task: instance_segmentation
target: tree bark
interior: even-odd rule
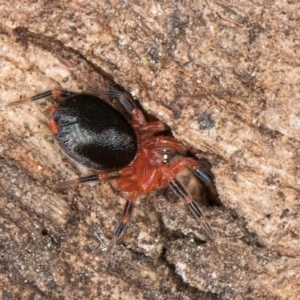
[[[1,299],[298,299],[299,287],[300,183],[299,179],[300,103],[297,97],[300,89],[299,50],[299,4],[295,1],[261,2],[237,1],[115,1],[29,1],[1,1],[0,6],[0,96],[1,100],[0,163],[1,266],[0,271]],[[55,104],[52,100],[10,108],[4,107],[10,102],[58,87],[68,90],[94,92],[109,101],[103,92],[112,88],[123,89],[131,93],[145,111],[169,125],[174,136],[190,147],[198,158],[205,157],[211,164],[222,207],[203,207],[205,214],[217,235],[214,241],[207,240],[203,231],[184,206],[168,190],[151,192],[137,203],[131,223],[123,239],[115,248],[112,257],[103,256],[103,250],[108,243],[121,216],[126,197],[110,182],[77,186],[59,192],[55,187],[57,182],[71,179],[84,173],[60,152],[46,124],[46,110]]]

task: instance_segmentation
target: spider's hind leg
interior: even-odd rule
[[[84,177],[80,177],[70,181],[60,183],[56,186],[59,188],[64,188],[73,185],[94,181],[98,181],[110,179],[115,178],[120,178],[130,176],[135,171],[130,165],[120,170],[108,172],[103,172]],[[114,236],[109,245],[106,251],[106,256],[110,253],[113,247],[123,234],[124,233],[128,223],[129,223],[133,207],[133,203],[137,195],[137,191],[131,188],[132,192],[129,192],[128,199],[125,205],[123,214],[122,219],[115,231]]]
[[[62,182],[56,185],[58,189],[67,187],[71,185],[77,185],[77,184],[89,182],[94,181],[100,181],[114,178],[130,176],[134,171],[132,167],[128,166],[120,170],[107,172],[100,172],[100,173],[87,176],[83,177],[79,177],[75,179],[68,181]]]
[[[67,98],[75,94],[75,93],[69,91],[57,89],[53,89],[36,95],[32,97],[26,98],[13,102],[10,103],[6,106],[9,107],[14,106],[26,103],[32,102],[46,98],[52,96],[57,98],[61,97],[63,98]]]

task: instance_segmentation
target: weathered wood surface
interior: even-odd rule
[[[299,239],[300,231],[299,158],[300,123],[299,16],[300,5],[295,1],[158,1],[110,1],[0,1],[0,97],[1,101],[0,182],[0,244],[1,260],[0,271],[1,299],[299,299]],[[56,87],[77,91],[94,89],[101,92],[116,84],[123,87],[139,100],[144,109],[168,124],[177,138],[194,148],[199,157],[205,155],[212,164],[215,181],[224,208],[208,208],[204,210],[217,235],[216,240],[203,242],[206,238],[201,229],[184,207],[168,192],[153,192],[138,203],[132,222],[124,238],[110,258],[103,256],[101,250],[108,242],[121,215],[124,198],[112,183],[91,184],[61,191],[55,189],[55,182],[76,177],[81,174],[59,151],[45,123],[46,102],[8,109],[4,106],[11,101]],[[99,246],[96,233],[105,244]]]

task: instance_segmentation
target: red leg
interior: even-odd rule
[[[48,113],[49,113],[48,122],[49,127],[53,135],[56,135],[58,132],[58,128],[57,124],[53,118],[52,119],[52,114],[56,112],[59,109],[57,108],[51,108]]]
[[[7,105],[8,107],[18,105],[35,101],[43,99],[51,96],[58,97],[66,98],[71,96],[75,94],[73,92],[57,89],[53,89],[40,94],[38,94],[32,97],[27,98],[17,101],[11,103]],[[49,112],[49,120],[48,118],[49,127],[51,131],[54,135],[58,133],[58,128],[56,123],[52,117],[51,116],[56,110],[57,112],[57,108],[52,108]]]
[[[186,167],[190,168],[191,170],[195,172],[196,176],[203,182],[208,185],[212,185],[212,181],[207,174],[203,171],[201,167],[197,161],[191,158],[185,157],[180,157],[180,158],[171,163],[170,167],[173,171],[176,174],[180,172]]]
[[[192,196],[185,186],[174,177],[179,172],[186,166],[192,167],[194,168],[198,166],[197,162],[192,159],[188,158],[180,158],[174,162],[168,167],[163,164],[159,166],[155,167],[150,170],[143,176],[139,182],[139,187],[141,193],[145,194],[152,190],[157,189],[163,188],[169,185],[174,192],[178,197],[186,202],[190,210],[198,221],[200,221],[201,224],[208,236],[212,239],[214,238],[213,232],[206,220],[204,216],[198,203],[194,200]]]
[[[158,132],[166,131],[168,129],[167,125],[160,121],[146,122],[146,120],[141,110],[140,110],[136,108],[132,111],[132,116],[131,125],[138,131],[139,135],[152,134]]]
[[[157,166],[148,171],[141,179],[139,182],[139,186],[140,190],[141,193],[146,194],[152,190],[166,188],[169,184],[169,183],[175,176],[174,172],[164,164],[159,165],[161,166]]]
[[[139,136],[147,135],[157,133],[155,132],[160,132],[168,130],[168,129],[167,125],[160,121],[146,122],[145,125],[141,126],[137,125],[132,121],[131,122],[132,125],[138,133]]]
[[[133,203],[136,198],[138,194],[138,190],[136,186],[133,182],[125,177],[131,176],[134,172],[134,167],[128,166],[118,171],[104,172],[84,177],[81,177],[71,181],[60,183],[57,187],[62,188],[71,185],[76,184],[93,181],[105,180],[107,179],[119,177],[118,184],[121,190],[129,192],[122,219],[117,228],[114,234],[114,237],[107,248],[106,253],[108,255],[113,247],[120,238],[124,232],[130,220],[133,204]],[[126,183],[127,185],[126,189],[125,187]]]
[[[159,167],[156,167],[147,172],[141,179],[139,182],[139,187],[142,194],[146,194],[152,190],[156,188],[158,180],[161,178],[161,169],[160,171]]]
[[[120,178],[118,181],[118,185],[120,189],[124,191],[129,192],[129,198],[126,203],[122,219],[117,228],[114,234],[114,236],[109,245],[106,251],[107,256],[116,243],[121,237],[125,230],[129,222],[131,215],[134,201],[139,192],[145,194],[154,189],[157,188],[158,183],[161,178],[163,173],[168,176],[173,176],[173,173],[168,171],[169,169],[162,165],[162,168],[157,167],[152,169],[145,174],[142,179],[138,183],[138,187],[133,179]]]
[[[186,146],[185,146],[174,138],[165,136],[155,136],[157,137],[153,137],[147,140],[142,143],[141,147],[148,149],[155,149],[172,150],[183,153],[187,151],[188,150]]]
[[[57,185],[58,188],[62,188],[66,187],[70,185],[78,184],[93,181],[98,181],[105,180],[113,178],[121,177],[125,177],[125,178],[133,174],[134,172],[134,168],[129,166],[117,171],[107,172],[101,172],[101,173],[88,176],[84,177],[80,177],[76,179],[69,181],[63,182]]]
[[[193,169],[199,166],[199,165],[194,159],[186,157],[180,157],[170,164],[170,167],[176,174],[182,171],[185,167],[189,167]]]
[[[27,98],[17,101],[11,103],[7,105],[8,107],[18,105],[35,101],[46,98],[52,96],[57,97],[61,97],[66,98],[70,96],[74,95],[74,93],[68,91],[57,89],[53,89],[40,94],[38,94],[32,97]]]
[[[131,124],[135,127],[142,127],[146,125],[146,120],[141,110],[140,110],[136,108],[132,111],[132,119]]]
[[[118,187],[123,191],[129,193],[136,189],[138,189],[137,185],[133,179],[131,178],[126,178],[120,177],[117,181]]]
[[[146,122],[146,120],[141,110],[136,107],[134,103],[129,94],[120,92],[118,91],[107,91],[106,94],[112,97],[114,97],[118,99],[123,106],[132,116],[132,121],[130,122],[135,129],[141,134],[150,134],[167,130],[168,128],[163,122],[159,121],[150,122]]]

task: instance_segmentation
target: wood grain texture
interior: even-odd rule
[[[2,1],[0,5],[0,127],[0,196],[0,241],[1,262],[0,271],[1,299],[171,299],[213,299],[298,299],[300,209],[299,178],[300,103],[298,99],[300,86],[299,53],[299,4],[295,1],[252,2],[246,1],[131,1],[29,1]],[[193,148],[198,157],[206,156],[211,163],[217,189],[224,207],[203,208],[217,235],[216,241],[207,241],[199,225],[170,191],[158,191],[141,198],[135,209],[132,223],[122,241],[116,248],[113,257],[106,258],[101,251],[111,238],[122,212],[125,197],[110,183],[91,184],[59,191],[55,189],[55,182],[71,179],[82,174],[58,149],[47,127],[45,113],[51,101],[7,109],[5,105],[20,98],[51,89],[55,87],[76,91],[93,91],[104,97],[104,91],[112,87],[122,87],[133,95],[146,111],[169,125],[175,137]],[[99,244],[96,233],[105,245]]]

